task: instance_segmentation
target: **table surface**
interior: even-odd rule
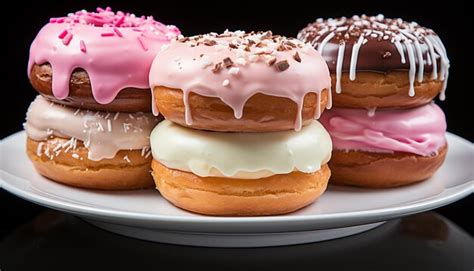
[[[333,270],[370,270],[374,268],[381,270],[471,270],[474,266],[474,245],[472,221],[467,215],[472,208],[472,195],[460,201],[433,211],[419,214],[387,222],[382,226],[362,234],[330,241],[301,245],[268,248],[230,249],[190,247],[149,242],[121,236],[99,229],[76,217],[41,207],[18,198],[2,190],[0,194],[0,205],[2,209],[2,220],[0,228],[0,270],[89,270],[94,269],[115,270],[142,270],[163,268],[168,269],[195,268],[239,270],[288,270],[292,268],[296,270],[312,270],[316,267],[329,268]]]

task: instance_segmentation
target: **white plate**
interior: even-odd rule
[[[18,196],[41,205],[80,216],[100,227],[122,234],[138,238],[170,243],[206,246],[265,246],[304,243],[341,237],[364,231],[377,226],[383,221],[443,206],[471,194],[474,190],[474,148],[473,144],[453,134],[447,134],[449,148],[446,161],[442,167],[431,179],[414,185],[391,189],[365,189],[331,186],[317,202],[297,212],[280,216],[254,217],[215,217],[198,215],[184,211],[175,207],[162,198],[156,190],[117,192],[107,192],[73,188],[50,181],[37,174],[25,153],[25,132],[19,132],[2,140],[0,147],[1,158],[0,165],[0,187]]]

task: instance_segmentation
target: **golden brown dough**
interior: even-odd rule
[[[200,177],[194,174],[168,168],[154,159],[152,163],[153,175],[157,188],[164,197],[176,206],[186,210],[207,215],[228,216],[247,216],[274,215],[288,213],[309,205],[325,191],[331,173],[327,165],[323,165],[320,170],[310,174],[296,172],[280,175],[276,175],[256,180],[236,179],[216,177]]]
[[[91,84],[87,72],[81,69],[77,69],[72,73],[70,81],[70,89],[69,96],[63,100],[55,98],[52,91],[52,67],[48,64],[37,65],[36,64],[32,67],[30,80],[33,87],[43,96],[54,102],[66,105],[85,109],[105,111],[116,112],[151,112],[151,93],[150,89],[128,88],[122,89],[111,103],[107,104],[99,104],[94,98],[91,89]]]
[[[350,81],[348,73],[343,73],[341,79],[341,93],[337,94],[335,91],[336,82],[336,78],[335,74],[331,74],[332,82],[333,104],[336,107],[361,108],[408,108],[423,105],[428,103],[438,95],[442,89],[443,81],[430,79],[431,74],[425,74],[423,81],[420,83],[415,80],[415,97],[408,96],[409,90],[409,79],[408,72],[394,71],[386,74],[373,72],[357,72],[355,81]]]
[[[376,153],[360,151],[349,151],[333,150],[332,157],[329,163],[332,173],[330,184],[350,185],[363,187],[380,188],[386,188],[406,185],[422,181],[432,176],[435,172],[442,164],[445,158],[447,150],[447,144],[439,150],[438,155],[432,156],[422,156],[409,153],[397,152],[392,154],[382,153]]]
[[[54,155],[54,148],[60,144],[64,144],[68,139],[56,137],[52,137],[44,141],[37,141],[27,138],[27,153],[34,166],[40,174],[57,182],[77,187],[108,190],[120,190],[149,188],[153,187],[153,181],[150,172],[150,166],[151,156],[146,158],[141,155],[141,150],[120,150],[115,157],[111,159],[105,159],[98,161],[92,161],[87,158],[88,151],[81,141],[77,141],[77,147],[74,151],[70,150],[66,153],[65,151],[61,151],[58,155]],[[125,155],[130,162],[126,161]],[[49,152],[45,153],[48,148]]]
[[[233,110],[218,98],[206,97],[191,93],[189,97],[189,105],[193,121],[190,127],[195,129],[230,132],[263,132],[278,131],[294,129],[298,110],[296,103],[286,98],[265,95],[260,93],[253,96],[247,101],[244,108],[242,119],[235,119]],[[185,121],[185,107],[183,101],[183,94],[182,90],[163,87],[154,87],[155,103],[159,111],[166,119],[184,126],[188,126]],[[309,124],[314,118],[317,102],[317,94],[313,93],[308,93],[304,99],[302,119],[303,119],[303,126]],[[321,92],[321,100],[320,107],[322,112],[326,106],[328,99],[328,92],[326,89]]]

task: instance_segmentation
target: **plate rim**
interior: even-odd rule
[[[396,206],[383,208],[326,214],[310,214],[290,216],[281,215],[277,216],[247,217],[218,217],[201,215],[195,216],[174,216],[158,214],[150,214],[97,208],[50,198],[46,196],[33,193],[15,186],[6,181],[7,178],[15,178],[29,182],[25,179],[7,172],[2,168],[0,168],[0,187],[17,196],[28,201],[50,208],[81,216],[92,217],[100,216],[101,218],[135,220],[146,222],[184,223],[193,224],[197,223],[202,224],[233,224],[240,223],[249,224],[272,223],[286,223],[303,222],[307,223],[316,222],[325,222],[358,218],[370,222],[382,221],[387,219],[399,217],[428,210],[446,205],[474,193],[474,178],[456,186],[448,188],[436,195],[401,206]],[[474,145],[469,141],[457,135],[447,132],[446,136],[463,142],[471,145],[470,149],[474,152]],[[16,136],[20,136],[25,131],[20,131],[3,138],[0,142],[0,153],[3,148],[4,141]],[[440,196],[450,190],[459,190],[446,195]]]

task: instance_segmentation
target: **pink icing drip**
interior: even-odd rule
[[[352,109],[334,108],[326,112],[321,116],[320,121],[330,134],[332,139],[334,148],[340,150],[358,150],[374,152],[393,152],[398,151],[412,153],[420,155],[427,156],[437,152],[445,143],[446,120],[443,112],[436,104],[432,103],[427,105],[411,109],[399,110],[379,110],[372,116],[368,116],[367,111],[362,109]]]
[[[302,111],[304,98],[307,93],[316,93],[319,97],[323,89],[330,89],[331,82],[327,65],[318,52],[311,47],[303,48],[304,44],[297,41],[292,41],[301,46],[284,51],[274,50],[272,54],[277,60],[286,60],[289,64],[289,68],[283,71],[278,71],[275,66],[270,66],[261,55],[257,61],[249,59],[261,48],[250,47],[250,51],[244,52],[237,50],[229,50],[226,45],[233,40],[241,38],[237,35],[229,38],[218,38],[205,36],[204,39],[216,40],[218,44],[213,46],[209,46],[202,44],[195,46],[178,41],[172,42],[168,48],[158,53],[152,65],[150,73],[150,85],[152,89],[156,86],[163,86],[183,90],[183,102],[185,106],[185,120],[187,125],[192,125],[192,115],[190,111],[188,97],[191,92],[202,96],[219,98],[233,110],[236,119],[242,118],[243,109],[248,99],[258,93],[290,99],[297,104],[298,112],[295,118],[294,130],[300,130],[302,125]],[[232,74],[224,67],[218,72],[212,72],[214,65],[221,62],[228,57],[234,62],[233,67],[238,69],[238,74]],[[292,58],[297,51],[301,58],[301,63]],[[246,58],[244,64],[239,64],[238,59]],[[314,116],[318,118],[320,114],[319,109]],[[228,80],[230,84],[222,84]]]
[[[112,102],[120,90],[129,87],[148,89],[148,75],[152,60],[161,47],[179,34],[178,28],[154,21],[152,17],[136,17],[131,14],[120,12],[115,13],[109,8],[105,9],[98,9],[97,13],[82,11],[60,18],[51,18],[49,23],[43,27],[31,45],[28,67],[28,77],[34,64],[40,64],[49,63],[52,67],[54,76],[52,84],[54,96],[59,99],[65,99],[69,93],[69,82],[71,73],[77,68],[83,68],[88,74],[91,82],[94,99],[99,103],[104,104]],[[141,28],[142,32],[134,32],[134,28]],[[103,33],[112,34],[104,39]],[[87,54],[77,54],[80,51]],[[137,42],[138,38],[142,42]]]

